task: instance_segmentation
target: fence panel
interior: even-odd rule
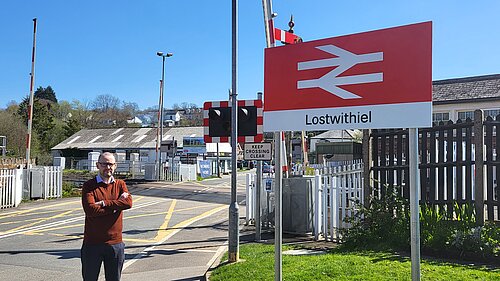
[[[14,207],[14,195],[15,197],[14,190],[14,170],[12,169],[0,169],[0,208],[5,208]]]
[[[485,197],[486,211],[485,218],[489,221],[500,220],[500,190],[498,187],[498,182],[497,175],[499,175],[500,169],[500,161],[496,144],[500,142],[500,135],[497,133],[500,126],[500,116],[498,116],[494,119],[489,116],[485,122],[485,135],[486,157],[485,165],[486,167],[486,188]]]
[[[44,177],[45,181],[44,186],[44,197],[45,199],[62,197],[62,171],[61,167],[57,166],[50,166],[48,167],[44,167]]]
[[[357,161],[350,164],[331,168],[328,173],[321,175],[317,175],[317,182],[321,182],[322,187],[317,189],[318,194],[316,198],[322,198],[321,206],[323,206],[323,210],[318,214],[322,214],[323,218],[316,221],[320,222],[315,227],[322,223],[322,233],[325,240],[338,241],[340,237],[339,229],[346,228],[350,226],[345,222],[345,218],[353,216],[358,210],[356,203],[363,204],[364,193],[363,164]]]
[[[16,207],[21,203],[22,197],[22,177],[23,169],[0,169],[0,209]]]
[[[445,209],[448,217],[454,218],[454,204],[483,204],[476,202],[474,187],[475,183],[475,146],[474,123],[470,118],[464,121],[460,120],[455,123],[451,122],[435,124],[432,128],[423,128],[419,130],[419,145],[421,188],[421,203],[425,203]],[[406,130],[372,130],[372,169],[374,183],[372,195],[379,198],[385,194],[385,187],[396,185],[402,187],[401,193],[403,197],[408,198],[409,182],[408,166],[406,160],[408,153],[408,139]],[[495,134],[500,126],[500,116],[494,119],[489,117],[481,124],[485,127],[484,142],[486,152],[484,166],[485,173],[484,200],[487,220],[494,221],[500,220],[500,192],[497,186],[497,176],[500,172],[500,160],[497,156],[496,144],[500,142],[500,135]]]

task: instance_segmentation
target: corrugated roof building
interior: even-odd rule
[[[81,157],[92,151],[109,151],[113,152],[118,151],[132,152],[145,151],[156,151],[156,144],[157,128],[108,128],[106,129],[83,129],[68,138],[52,148],[53,156],[66,156],[68,150],[73,152],[80,151]],[[203,137],[204,132],[202,127],[168,127],[163,129],[163,141],[166,142],[176,140],[178,147],[182,147],[182,141],[184,137]]]

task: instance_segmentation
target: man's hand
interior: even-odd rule
[[[96,202],[93,204],[98,205],[102,207],[105,207],[105,204],[103,200]]]
[[[129,195],[129,193],[125,192],[121,194],[119,198],[120,199],[127,199]]]

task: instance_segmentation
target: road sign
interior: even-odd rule
[[[244,146],[244,151],[243,159],[248,160],[265,160],[270,161],[272,158],[272,148],[271,143],[245,143]]]
[[[264,131],[352,129],[373,128],[428,127],[432,125],[432,51],[431,40],[432,22],[415,24],[313,41],[265,49]]]
[[[231,124],[231,104],[227,101],[204,102],[203,113],[204,137],[205,143],[213,143],[230,142]],[[238,100],[238,142],[242,143],[249,142],[261,142],[263,139],[263,105],[262,100]]]

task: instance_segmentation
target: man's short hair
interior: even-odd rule
[[[101,153],[98,159],[98,161],[101,161],[103,157],[109,156],[107,157],[112,156],[114,159],[114,154],[109,152],[104,152],[102,153]]]

